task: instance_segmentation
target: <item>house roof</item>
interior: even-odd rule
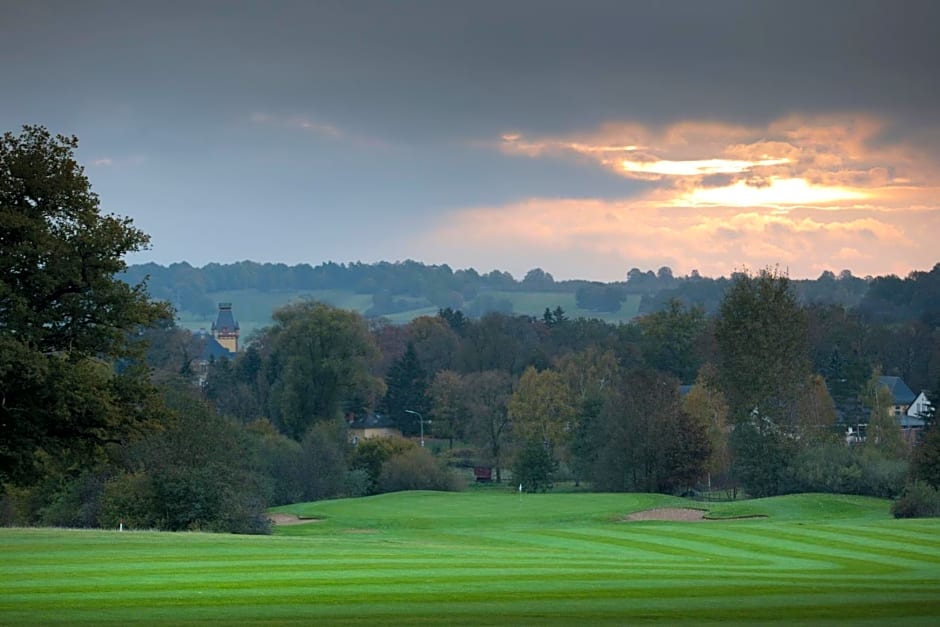
[[[921,428],[921,429],[925,427],[925,421],[917,417],[905,415],[900,418],[900,426],[904,429],[908,429],[915,428],[913,429]]]
[[[354,429],[366,429],[389,428],[397,428],[395,422],[388,416],[383,414],[373,413],[353,421],[349,424],[349,428]]]
[[[219,303],[219,309],[217,319],[212,326],[212,331],[226,331],[233,332],[239,330],[239,326],[233,315],[231,303]]]
[[[226,358],[230,359],[234,358],[234,354],[221,344],[213,336],[206,336],[206,343],[204,347],[202,357],[205,361],[209,361],[212,359],[217,359]]]
[[[879,383],[887,387],[892,394],[895,405],[909,405],[915,400],[916,396],[907,385],[900,377],[892,376],[879,376]]]

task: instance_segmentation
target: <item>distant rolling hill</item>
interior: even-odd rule
[[[207,291],[207,296],[215,302],[230,302],[243,334],[247,335],[272,323],[271,315],[276,309],[289,303],[306,299],[321,301],[340,308],[352,310],[365,314],[373,304],[372,295],[359,293],[351,289],[291,290],[265,291],[257,289]],[[492,298],[510,301],[513,314],[541,317],[546,308],[553,309],[560,306],[569,318],[596,318],[611,322],[628,321],[637,315],[641,299],[639,295],[628,295],[620,310],[615,312],[599,312],[577,308],[574,293],[529,291],[493,291],[483,293]],[[178,312],[178,324],[191,330],[209,329],[214,319],[213,315],[182,310]],[[394,323],[406,323],[419,316],[437,314],[438,308],[418,301],[415,308],[383,316]]]

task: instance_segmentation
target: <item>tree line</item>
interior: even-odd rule
[[[714,314],[734,277],[705,278],[694,270],[686,276],[675,276],[669,266],[653,270],[630,269],[622,281],[604,282],[580,280],[558,280],[540,268],[529,270],[521,280],[499,269],[480,274],[473,268],[453,270],[447,265],[430,265],[407,259],[401,262],[351,263],[326,262],[315,266],[245,261],[229,264],[210,263],[198,269],[183,261],[165,266],[153,263],[129,266],[120,274],[131,286],[146,281],[152,297],[172,303],[177,309],[208,316],[216,307],[209,294],[224,290],[255,289],[262,291],[343,289],[373,295],[373,305],[365,315],[373,318],[427,306],[460,309],[476,318],[490,311],[512,312],[512,303],[490,292],[532,291],[574,294],[578,308],[599,313],[617,311],[629,295],[639,295],[641,315],[666,309],[672,300],[703,307],[706,313]],[[919,320],[935,327],[940,306],[940,264],[929,271],[915,271],[906,276],[855,277],[848,269],[837,274],[826,270],[815,280],[790,280],[800,304],[832,304],[854,309],[866,320],[888,324]]]
[[[27,126],[20,135],[4,134],[0,147],[0,517],[9,523],[265,532],[265,509],[276,504],[405,489],[459,489],[455,466],[492,466],[498,482],[507,478],[537,492],[565,479],[595,490],[684,493],[722,491],[758,496],[808,490],[898,496],[907,482],[930,497],[940,481],[937,428],[912,450],[903,442],[877,374],[895,374],[940,398],[940,334],[933,317],[914,314],[932,303],[922,290],[940,270],[872,284],[883,300],[901,291],[892,313],[873,315],[861,306],[801,302],[793,281],[773,268],[729,278],[715,312],[675,299],[627,324],[570,317],[558,306],[537,317],[492,312],[473,318],[450,306],[401,326],[311,301],[284,306],[235,358],[211,361],[200,374],[201,338],[175,326],[168,303],[151,299],[144,282],[127,283],[123,255],[147,246],[147,236],[122,217],[104,215],[73,153],[78,140]],[[376,412],[390,417],[406,437],[349,443],[348,421]],[[846,447],[834,408],[846,403],[871,416],[867,441],[861,446]],[[423,428],[434,445],[423,449],[410,438]]]
[[[426,434],[470,447],[475,462],[494,466],[498,478],[520,460],[598,489],[685,492],[709,484],[760,496],[805,490],[842,491],[890,496],[902,489],[911,456],[876,379],[882,373],[900,374],[918,388],[940,393],[940,346],[935,332],[916,321],[898,329],[864,322],[860,315],[834,305],[800,305],[788,278],[772,270],[734,277],[715,317],[675,300],[666,309],[620,325],[589,319],[568,319],[561,308],[546,311],[541,318],[493,312],[475,320],[449,308],[400,326],[366,319],[319,303],[298,303],[279,311],[275,323],[233,362],[213,363],[205,395],[221,411],[246,423],[264,415],[282,432],[296,439],[323,419],[379,411],[391,417],[406,436],[418,434],[420,416],[429,419]],[[884,431],[858,448],[844,446],[845,425],[869,421],[868,415],[885,418],[882,425],[872,418],[870,432]],[[347,350],[335,359],[322,332]],[[356,370],[336,373],[325,366],[340,363]],[[344,390],[330,382],[353,384]]]

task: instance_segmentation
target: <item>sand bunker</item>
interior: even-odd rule
[[[657,508],[633,513],[626,516],[624,520],[631,521],[647,521],[651,520],[660,521],[701,522],[706,520],[704,510],[688,508]]]
[[[293,514],[279,513],[268,514],[268,519],[276,525],[283,526],[316,523],[321,519],[313,518],[301,518]]]

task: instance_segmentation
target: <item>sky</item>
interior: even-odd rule
[[[24,123],[79,137],[78,155],[105,212],[128,216],[151,237],[151,249],[128,257],[131,263],[283,262],[288,263],[414,261],[523,275],[539,267],[559,279],[622,280],[633,267],[716,276],[774,266],[796,278],[814,278],[827,270],[866,276],[930,269],[940,256],[940,2],[848,0],[570,1],[541,0],[409,1],[98,1],[0,0],[0,131],[18,132]]]

